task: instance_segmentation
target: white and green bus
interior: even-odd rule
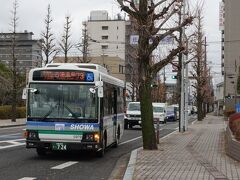
[[[27,119],[25,136],[26,138],[26,148],[36,148],[38,155],[44,155],[49,151],[87,150],[95,151],[98,156],[103,156],[105,151],[106,147],[113,146],[117,147],[120,139],[123,134],[124,118],[124,82],[108,74],[108,71],[102,66],[94,64],[53,63],[41,68],[32,69],[29,73],[27,88],[24,89],[23,98],[27,100]]]

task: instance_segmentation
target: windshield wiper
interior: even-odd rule
[[[78,119],[78,117],[68,106],[64,104],[64,107],[72,114],[75,119]]]
[[[43,120],[45,120],[54,110],[57,106],[57,103],[56,105],[52,107],[51,105],[52,108],[46,113],[42,119]]]

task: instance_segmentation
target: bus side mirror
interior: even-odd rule
[[[96,92],[95,88],[90,88],[89,91],[93,94],[97,93]]]
[[[98,96],[99,98],[103,98],[103,87],[99,87],[98,90]]]
[[[39,91],[37,89],[33,88],[24,88],[23,91],[22,95],[22,99],[25,100],[27,99],[28,89],[31,93],[38,94],[39,94]]]
[[[25,100],[27,99],[27,88],[24,88],[23,91],[22,95],[22,99]]]

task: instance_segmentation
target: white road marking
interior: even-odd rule
[[[16,145],[0,146],[0,150],[14,147],[21,146],[25,145],[25,143],[20,143]]]
[[[24,177],[22,178],[17,180],[34,180],[38,178],[35,177]]]
[[[26,139],[22,138],[20,139],[16,139],[8,140],[4,140],[0,141],[0,143],[5,142],[9,143],[17,141],[22,141]]]
[[[133,139],[131,139],[127,141],[120,143],[118,144],[121,145],[122,145],[136,140],[142,138],[142,136],[138,136],[140,137],[137,137]]]
[[[0,135],[0,138],[5,137],[17,135],[22,135],[22,133],[14,133],[16,134],[12,134]]]
[[[75,164],[79,162],[76,161],[71,161],[64,163],[57,166],[52,167],[51,169],[59,169],[57,170],[63,169],[70,166]]]
[[[0,141],[0,143],[8,143],[13,145],[0,146],[0,150],[3,149],[11,148],[14,147],[21,146],[25,145],[25,142],[16,142],[18,141],[22,141],[26,139],[13,139],[15,140]]]

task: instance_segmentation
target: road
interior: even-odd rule
[[[14,127],[10,128],[4,128],[0,129],[0,179],[9,180],[18,180],[49,179],[58,179],[56,180],[67,179],[100,180],[108,179],[109,177],[120,176],[124,174],[131,151],[142,146],[141,128],[137,128],[125,130],[124,135],[118,148],[109,148],[103,158],[96,158],[93,154],[84,152],[78,153],[56,153],[43,157],[38,157],[34,149],[26,149],[24,145],[24,140],[22,136],[24,127]],[[176,130],[178,126],[178,122],[170,122],[161,126],[160,136],[162,137]]]

